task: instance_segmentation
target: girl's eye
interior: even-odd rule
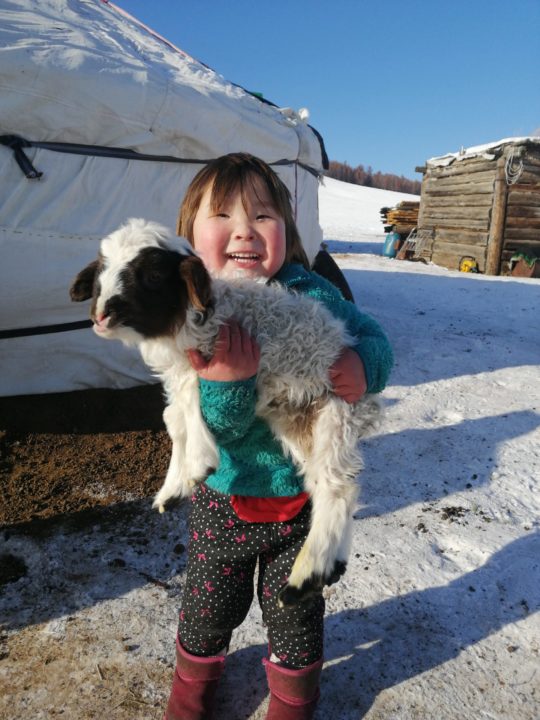
[[[261,214],[257,215],[257,220],[270,219],[270,215],[264,214]]]

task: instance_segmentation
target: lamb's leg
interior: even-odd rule
[[[313,429],[313,450],[306,464],[305,485],[312,499],[311,525],[307,538],[296,559],[287,582],[278,594],[278,603],[282,606],[294,604],[311,593],[335,581],[345,572],[352,532],[352,515],[356,508],[358,489],[356,477],[362,468],[361,457],[357,446],[358,438],[352,418],[353,408],[336,398],[331,398],[321,410]]]
[[[217,467],[219,462],[219,456],[215,440],[204,421],[200,409],[199,402],[197,397],[197,404],[189,411],[188,430],[186,445],[186,454],[184,462],[184,471],[190,479],[191,487],[193,487],[205,479],[211,471]]]
[[[182,410],[169,405],[165,410],[163,416],[165,424],[172,442],[172,450],[168,470],[163,484],[153,500],[153,507],[164,513],[166,503],[173,498],[189,496],[192,487],[183,469],[183,463],[186,453],[186,442],[187,438],[186,421]]]
[[[177,407],[177,401],[164,410],[164,421],[172,441],[172,454],[167,474],[163,485],[154,499],[153,506],[163,513],[167,501],[177,498],[186,498],[191,495],[194,487],[206,477],[211,469],[217,467],[218,455],[214,439],[201,416],[197,384],[186,385],[182,395],[182,407]]]

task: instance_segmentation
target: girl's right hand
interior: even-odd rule
[[[192,366],[201,378],[213,381],[236,381],[248,379],[257,373],[260,359],[260,349],[256,341],[250,336],[248,332],[235,321],[231,321],[226,325],[221,325],[212,358],[207,361],[197,349],[191,349],[187,351],[188,358]]]

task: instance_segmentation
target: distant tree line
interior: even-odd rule
[[[362,164],[354,168],[347,163],[343,163],[336,161],[330,161],[328,169],[325,174],[329,177],[346,182],[359,185],[376,188],[419,195],[421,190],[421,182],[392,174],[379,172],[381,171],[374,172],[369,165],[366,170]]]

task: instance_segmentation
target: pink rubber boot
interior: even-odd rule
[[[267,675],[269,689],[271,695],[266,720],[312,720],[319,697],[319,679],[323,663],[322,659],[305,668],[294,670],[283,667],[266,659],[263,659]]]
[[[211,720],[213,714],[215,693],[225,664],[225,656],[200,657],[192,655],[184,649],[177,638],[176,643],[176,666],[170,696],[163,720]]]

